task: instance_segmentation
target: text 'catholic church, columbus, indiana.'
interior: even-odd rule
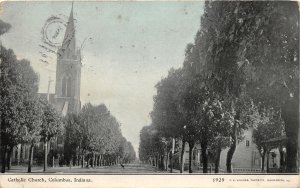
[[[73,6],[72,6],[65,33],[62,45],[58,50],[57,53],[56,80],[55,93],[39,93],[38,95],[42,98],[47,99],[56,109],[63,117],[71,113],[78,114],[81,108],[80,93],[81,67],[82,67],[81,60],[81,54],[80,49],[76,47],[75,28],[74,24],[73,11]],[[12,162],[18,163],[25,162],[29,160],[29,146],[20,144],[17,148],[13,150],[12,158]],[[63,141],[58,138],[57,143],[59,147],[63,147]],[[42,144],[40,144],[36,147],[42,147]],[[48,146],[48,153],[50,149]]]

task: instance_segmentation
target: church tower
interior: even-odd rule
[[[73,113],[78,114],[81,108],[80,93],[81,66],[82,68],[81,59],[81,55],[80,50],[76,46],[75,30],[73,14],[73,3],[66,29],[63,42],[62,41],[62,46],[58,49],[57,56],[56,78],[56,82],[55,95],[57,107],[59,108],[63,115],[65,115],[69,113]]]

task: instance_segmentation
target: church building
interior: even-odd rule
[[[44,98],[48,100],[52,104],[53,104],[58,111],[61,112],[62,116],[65,116],[66,114],[73,113],[78,114],[81,108],[80,93],[81,66],[82,68],[81,60],[81,56],[80,49],[76,47],[75,28],[74,24],[73,11],[73,6],[72,6],[63,41],[62,46],[58,49],[57,54],[56,79],[55,93],[50,94],[46,93],[40,93],[39,95]]]
[[[75,28],[73,14],[73,6],[72,6],[65,33],[62,45],[58,50],[57,53],[56,78],[55,93],[49,93],[49,87],[48,89],[48,93],[38,93],[39,97],[40,97],[46,100],[55,107],[58,112],[63,116],[73,113],[74,114],[78,114],[81,108],[80,93],[81,70],[82,66],[81,61],[81,56],[80,49],[76,47]],[[12,157],[12,161],[18,164],[21,162],[27,162],[29,158],[29,146],[19,144],[18,147],[13,150]],[[62,139],[58,139],[57,143],[59,147],[62,147],[63,143]],[[50,147],[47,148],[50,149]]]

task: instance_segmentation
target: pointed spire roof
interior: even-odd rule
[[[62,46],[63,51],[65,51],[70,50],[74,55],[76,51],[76,45],[75,32],[75,28],[73,14],[73,3],[72,1],[72,6],[70,14],[66,28],[66,29]]]

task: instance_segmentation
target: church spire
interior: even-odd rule
[[[73,3],[72,1],[72,6],[70,14],[66,28],[66,29],[62,46],[63,53],[68,52],[68,54],[76,55],[76,45],[75,32],[75,28],[73,14]]]

